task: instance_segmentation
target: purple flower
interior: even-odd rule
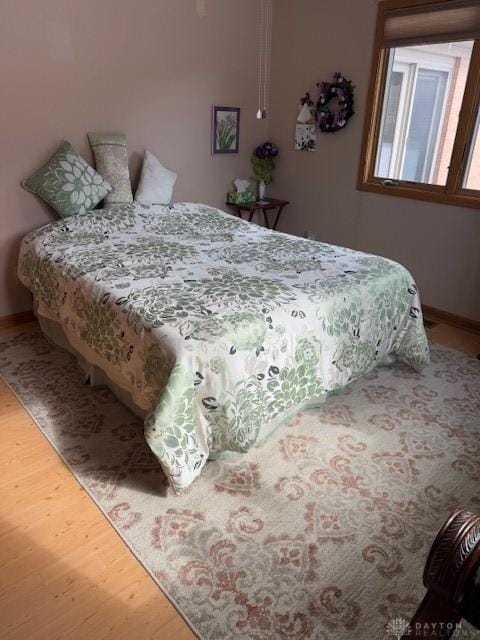
[[[275,144],[268,141],[258,146],[255,150],[255,156],[260,159],[271,159],[277,156],[279,152]]]
[[[317,86],[319,90],[319,96],[321,99],[327,97],[330,91],[330,84],[326,82],[322,82],[317,84]]]
[[[301,98],[300,102],[302,106],[306,104],[309,106],[313,106],[313,102],[312,100],[309,92],[306,92],[304,96]]]

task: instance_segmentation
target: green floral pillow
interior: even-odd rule
[[[23,187],[42,198],[56,210],[62,218],[91,210],[112,190],[112,186],[82,158],[69,142],[65,141],[47,163],[27,179],[22,182]]]

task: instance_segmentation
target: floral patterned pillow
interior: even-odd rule
[[[91,132],[87,134],[95,159],[96,168],[102,173],[113,186],[113,190],[104,201],[107,206],[116,203],[129,203],[133,202],[128,163],[127,140],[125,134],[107,134],[95,132]]]
[[[23,187],[42,198],[56,210],[62,218],[91,210],[112,190],[112,186],[84,160],[69,142],[65,141],[47,163],[27,179],[22,182]]]

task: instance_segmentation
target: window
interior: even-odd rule
[[[379,7],[370,92],[367,108],[359,181],[359,189],[480,208],[480,0],[384,0]]]

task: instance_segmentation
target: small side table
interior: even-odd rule
[[[275,230],[276,229],[284,207],[289,204],[289,201],[272,198],[266,198],[262,201],[251,201],[253,202],[239,204],[226,202],[226,204],[234,209],[236,214],[240,218],[242,218],[242,212],[245,211],[249,212],[248,221],[251,222],[256,211],[263,211],[263,215],[266,228]],[[276,214],[272,224],[270,227],[267,212],[268,211],[276,211]]]

